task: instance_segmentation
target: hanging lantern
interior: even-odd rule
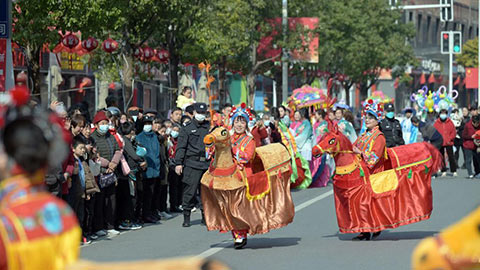
[[[80,42],[78,37],[75,35],[71,33],[67,34],[68,35],[63,36],[62,41],[61,41],[64,46],[70,49],[72,49],[76,47],[79,43]]]
[[[118,47],[118,42],[110,38],[109,38],[105,40],[104,41],[102,45],[104,51],[108,53],[111,53],[115,51]]]
[[[89,52],[93,51],[94,50],[98,47],[98,42],[95,38],[91,37],[90,37],[87,39],[82,41],[82,48]]]
[[[145,59],[145,60],[149,60],[154,56],[154,52],[151,48],[147,46],[148,47],[143,48],[143,55]]]
[[[169,59],[169,55],[170,57],[168,50],[162,49],[158,49],[160,50],[156,50],[156,55],[160,62],[165,63],[167,63]]]
[[[134,57],[137,58],[142,58],[144,56],[144,52],[142,48],[136,48],[134,52]]]

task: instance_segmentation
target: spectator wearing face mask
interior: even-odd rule
[[[137,174],[145,168],[147,164],[144,159],[136,154],[135,143],[135,127],[133,123],[127,122],[121,124],[119,130],[122,135],[124,143],[124,156],[129,166],[130,170],[128,175],[119,179],[119,184],[117,189],[118,201],[119,201],[118,206],[120,210],[118,218],[120,222],[119,228],[123,230],[132,230],[139,229],[142,227],[134,222],[135,217],[134,212],[134,202],[137,197],[135,185],[141,179],[137,179]]]
[[[380,125],[380,129],[383,133],[385,137],[386,141],[386,147],[393,147],[405,144],[403,137],[402,128],[400,123],[395,117],[395,109],[392,103],[385,104],[385,109],[386,113],[385,118],[381,121]]]
[[[441,150],[441,154],[445,160],[445,152],[446,150],[449,160],[449,164],[450,170],[454,177],[458,176],[456,172],[457,167],[453,151],[454,140],[456,136],[456,129],[452,121],[448,116],[448,112],[445,108],[440,111],[439,118],[434,122],[434,127],[439,131],[443,138],[443,144]],[[442,170],[442,177],[446,177],[447,173],[446,172],[447,169],[444,163]]]
[[[166,122],[159,118],[154,120],[153,125],[154,132],[156,133],[159,141],[159,147],[160,168],[159,181],[156,182],[154,188],[153,211],[156,215],[163,219],[169,219],[174,217],[167,212],[167,204],[168,184],[166,172],[167,170],[167,141],[168,135],[171,131],[163,123]]]
[[[160,181],[159,176],[160,178],[160,143],[156,134],[153,130],[153,126],[154,118],[150,116],[145,116],[143,119],[143,130],[136,138],[138,143],[145,147],[147,151],[145,158],[147,162],[147,169],[144,173],[143,190],[144,188],[143,213],[143,221],[147,223],[159,223],[160,217],[152,209],[155,183]]]
[[[182,180],[183,174],[177,175],[175,172],[175,155],[178,142],[178,137],[180,132],[180,128],[178,126],[174,126],[169,136],[167,145],[168,149],[168,174],[169,192],[170,212],[177,213],[182,212],[181,208],[182,200]]]
[[[97,152],[99,153],[102,169],[101,167],[100,177],[105,177],[112,174],[119,175],[118,167],[122,154],[119,146],[113,135],[109,134],[109,119],[108,119],[105,111],[99,111],[95,116],[93,122],[96,128],[91,137],[97,146]],[[94,230],[98,236],[104,236],[108,234],[110,236],[118,235],[120,233],[115,230],[116,192],[116,183],[111,183],[110,185],[101,187],[95,203],[95,216],[93,224]]]

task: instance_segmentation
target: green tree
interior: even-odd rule
[[[200,9],[193,25],[187,32],[193,43],[186,47],[190,53],[197,52],[193,55],[201,60],[207,59],[219,68],[219,76],[221,88],[225,90],[224,83],[226,70],[240,71],[247,76],[247,83],[249,91],[249,103],[253,103],[253,96],[255,89],[255,76],[274,68],[273,62],[280,60],[281,54],[266,56],[257,54],[257,48],[263,37],[272,36],[271,45],[281,48],[293,49],[303,47],[300,41],[300,34],[305,32],[301,27],[289,31],[287,36],[282,35],[280,20],[281,14],[281,1],[248,0],[213,0]],[[300,6],[299,1],[293,1],[294,10],[298,11]],[[278,23],[270,23],[276,18]]]
[[[456,58],[457,63],[458,63],[465,67],[478,67],[478,36],[477,38],[469,40],[464,44],[462,51],[462,53],[458,56]]]
[[[40,55],[45,45],[49,45],[51,49],[60,42],[60,36],[57,30],[76,30],[80,22],[86,18],[89,18],[89,11],[95,11],[96,1],[92,0],[79,1],[69,0],[60,1],[46,0],[20,0],[15,1],[13,11],[14,24],[13,41],[17,43],[22,49],[26,56],[29,81],[29,86],[33,93],[40,93],[40,87],[42,83],[40,72]]]
[[[413,50],[407,40],[415,35],[413,26],[409,24],[398,23],[401,18],[401,10],[391,10],[386,0],[341,0],[335,1],[321,0],[317,2],[319,22],[318,32],[320,36],[319,56],[320,60],[318,68],[330,72],[335,80],[335,74],[342,74],[346,77],[342,82],[343,87],[347,90],[347,102],[349,102],[349,89],[354,84],[361,84],[361,99],[366,98],[368,88],[377,82],[381,69],[394,69],[395,74],[401,74],[407,64],[415,62]]]

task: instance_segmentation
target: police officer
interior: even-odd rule
[[[403,137],[401,125],[399,121],[395,119],[394,106],[392,103],[387,103],[384,108],[386,112],[385,118],[381,121],[380,125],[380,129],[384,134],[386,141],[386,147],[393,147],[405,144]]]
[[[194,117],[191,122],[182,128],[181,128],[178,140],[175,157],[175,172],[179,175],[183,174],[183,194],[182,203],[184,218],[183,227],[190,227],[190,216],[192,208],[195,207],[197,190],[201,179],[204,173],[208,168],[210,162],[206,159],[205,146],[203,142],[204,138],[209,132],[210,124],[206,119],[207,107],[206,103],[194,103]],[[203,208],[202,211],[202,223],[204,222],[203,217]]]

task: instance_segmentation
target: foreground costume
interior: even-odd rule
[[[280,144],[276,143],[261,147],[255,148],[255,143],[252,137],[246,133],[230,135],[229,131],[223,127],[218,127],[205,137],[205,145],[211,148],[215,146],[214,157],[208,170],[204,175],[201,181],[201,193],[207,229],[223,232],[231,231],[235,241],[235,248],[242,248],[246,243],[247,233],[251,235],[265,233],[271,230],[285,226],[293,221],[294,213],[294,207],[290,192],[290,162],[288,153],[285,147]],[[243,103],[241,108],[232,110],[232,124],[237,117],[243,117],[248,123],[250,115]]]
[[[367,237],[354,240],[370,240],[369,232],[377,232],[428,219],[432,211],[431,173],[440,167],[442,159],[440,153],[431,145],[427,143],[419,143],[391,148],[385,148],[385,140],[377,126],[361,136],[355,144],[361,151],[360,155],[355,154],[348,138],[336,130],[325,135],[320,142],[313,150],[315,155],[326,152],[334,156],[336,164],[336,172],[334,179],[335,202],[338,225],[341,233],[366,233]],[[365,107],[365,113],[376,114],[375,118],[379,119],[383,112],[380,105],[372,102]]]

